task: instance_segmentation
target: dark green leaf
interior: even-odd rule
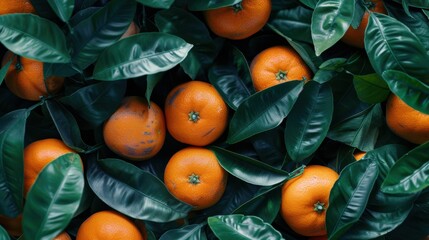
[[[190,225],[180,228],[170,230],[164,233],[159,239],[160,240],[172,240],[170,239],[179,240],[207,240],[207,237],[205,233],[203,228],[206,224],[207,223],[202,223],[200,224],[194,224]]]
[[[70,61],[70,56],[67,49],[65,36],[59,27],[54,23],[48,20],[32,14],[20,13],[15,14],[6,14],[0,16],[0,42],[7,48],[18,55],[44,62],[51,62],[62,63]]]
[[[208,223],[211,229],[217,237],[221,240],[251,240],[255,239],[276,240],[283,239],[282,235],[274,228],[269,224],[265,222],[261,219],[257,217],[253,216],[246,216],[239,214],[235,214],[233,215],[226,215],[212,216],[208,218]]]
[[[429,186],[429,157],[427,154],[429,147],[429,142],[416,147],[398,160],[392,168],[388,174],[382,185],[382,191],[386,193],[398,194],[405,193],[415,193],[424,189]]]
[[[358,161],[349,165],[342,170],[339,178],[334,185],[331,191],[329,201],[330,203],[326,215],[326,222],[329,239],[340,239],[342,234],[356,222],[357,222],[363,213],[369,198],[372,189],[378,176],[379,171],[376,162],[370,159]]]
[[[239,3],[243,0],[215,0],[211,1],[189,1],[188,3],[189,5],[188,6],[189,10],[194,11],[200,11],[218,8],[222,7],[231,6],[235,4]]]
[[[209,147],[215,154],[221,166],[228,172],[234,176],[242,180],[251,184],[262,186],[271,186],[277,184],[286,180],[290,176],[287,172],[272,167],[262,162],[253,159],[243,155],[221,148],[217,147]]]
[[[12,59],[10,59],[10,60],[6,62],[6,63],[0,70],[0,85],[1,85],[4,79],[11,64],[12,63]]]
[[[72,28],[72,31],[69,37],[73,49],[72,60],[73,64],[79,69],[82,70],[86,68],[95,61],[96,61],[102,51],[113,44],[124,34],[131,22],[135,13],[136,7],[136,1],[132,0],[112,0],[102,8],[82,21]]]
[[[105,159],[95,162],[91,162],[87,174],[88,182],[91,188],[99,198],[111,207],[131,217],[138,219],[156,222],[167,222],[186,217],[192,207],[178,200],[171,195],[161,180],[148,172],[142,170],[130,163],[117,159]]]
[[[106,49],[100,56],[94,68],[94,78],[100,80],[117,80],[142,76],[152,74],[169,70],[181,62],[187,55],[193,45],[187,43],[182,39],[173,35],[162,33],[152,32],[154,33],[141,33],[123,39]]]
[[[285,159],[285,154],[286,150],[284,142],[284,129],[280,128],[274,128],[274,129],[258,134],[249,139],[256,153],[259,160],[275,168],[279,169],[283,167]]]
[[[277,127],[289,113],[303,88],[304,81],[289,81],[269,88],[254,94],[241,103],[231,120],[230,123],[227,142],[232,143],[237,143],[254,135]]]
[[[139,2],[144,5],[149,7],[156,8],[163,8],[168,9],[173,4],[174,0],[137,0],[137,2]]]
[[[22,211],[23,203],[23,174],[24,170],[23,163],[23,154],[25,130],[27,117],[29,116],[29,111],[25,109],[20,109],[8,113],[0,118],[0,170],[0,214],[15,218]]]
[[[399,3],[404,2],[406,2],[407,5],[419,8],[424,8],[429,9],[429,3],[425,0],[393,0]]]
[[[10,238],[8,233],[0,224],[0,240],[10,240]]]
[[[52,239],[65,229],[73,217],[75,212],[78,208],[81,198],[84,186],[84,179],[81,159],[79,155],[74,153],[70,153],[62,156],[53,161],[43,168],[27,195],[23,213],[23,234],[29,239]]]
[[[62,21],[67,22],[69,22],[68,21],[72,14],[74,9],[74,0],[63,0],[59,1],[55,0],[48,0],[48,3],[56,14]]]
[[[429,114],[429,86],[425,84],[419,80],[403,72],[394,70],[386,70],[382,75],[387,84],[392,92],[411,107],[419,111],[424,113]]]
[[[316,55],[318,56],[326,50],[331,47],[341,39],[349,27],[352,22],[355,4],[351,4],[348,0],[319,0],[314,11],[312,16],[311,27],[311,33],[315,49]]]
[[[314,9],[316,7],[318,0],[299,0],[300,2],[308,7],[311,7],[309,8]]]
[[[284,137],[287,151],[292,160],[296,162],[300,162],[315,152],[326,137],[332,119],[333,111],[333,97],[330,85],[318,83],[310,80],[305,86],[296,103],[299,108],[292,108],[292,109],[287,118]]]
[[[361,101],[372,104],[379,103],[385,101],[390,93],[389,87],[387,85],[385,81],[381,78],[379,74],[373,73],[374,74],[360,75],[353,75],[353,83],[359,98]]]
[[[410,75],[419,79],[426,81],[429,79],[429,73],[427,70],[429,67],[429,56],[421,42],[415,34],[405,25],[392,17],[383,14],[375,13],[371,13],[369,19],[365,34],[365,49],[368,54],[370,61],[376,72],[380,75],[386,70],[397,70],[405,72]],[[401,32],[400,36],[397,32]]]
[[[150,103],[150,100],[152,92],[155,87],[162,79],[164,75],[164,72],[161,72],[159,73],[148,75],[146,80],[147,84],[145,95],[146,98],[148,103]]]

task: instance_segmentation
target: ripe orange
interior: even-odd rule
[[[228,115],[228,109],[226,104],[223,100],[221,96],[211,84],[200,81],[190,81],[179,85],[170,91],[166,99],[165,106],[165,111],[167,128],[170,134],[177,140],[183,143],[198,146],[205,146],[213,142],[220,137],[226,128]]]
[[[0,224],[11,236],[18,237],[22,235],[22,214],[21,214],[14,218],[12,218],[2,215],[0,215]]]
[[[70,236],[67,232],[63,232],[61,233],[52,240],[72,240]]]
[[[32,101],[38,101],[41,96],[47,96],[56,93],[61,90],[64,84],[64,78],[60,77],[52,76],[45,79],[43,72],[43,63],[35,60],[18,56],[9,51],[7,51],[3,57],[2,66],[3,66],[11,59],[13,59],[5,77],[5,83],[11,92],[21,98]]]
[[[39,140],[31,143],[24,148],[24,195],[25,197],[31,187],[34,183],[38,175],[46,165],[61,156],[68,153],[72,153],[75,152],[61,141],[62,140],[51,138]]]
[[[369,14],[366,10],[359,25],[355,30],[352,26],[350,26],[341,40],[347,44],[356,47],[360,48],[364,48],[364,37],[366,28],[368,24]],[[387,14],[387,12],[385,8],[382,0],[366,0],[366,2],[369,7],[369,11],[380,13]]]
[[[145,240],[137,227],[131,219],[124,215],[118,212],[111,210],[106,210],[104,211],[100,211],[93,214],[84,221],[79,228],[77,233],[76,240]]]
[[[365,156],[366,152],[363,152],[358,150],[354,152],[353,155],[356,160],[360,160],[361,159]]]
[[[164,115],[160,107],[153,102],[150,103],[150,107],[144,98],[136,96],[129,96],[124,98],[120,106],[110,117],[106,122],[103,129],[103,135],[106,145],[114,152],[119,155],[128,159],[137,161],[149,159],[158,153],[161,149],[164,143],[166,133]]]
[[[230,6],[204,11],[205,19],[209,28],[217,35],[228,39],[237,40],[244,39],[256,33],[264,27],[270,17],[271,9],[271,0],[244,0],[241,2]]]
[[[391,94],[387,101],[386,110],[386,121],[388,126],[392,132],[406,140],[413,143],[417,144],[421,144],[429,140],[429,115],[416,110],[411,107],[394,94]]]
[[[220,166],[214,153],[210,150],[200,147],[187,147],[180,150],[171,157],[165,169],[164,176],[164,182],[168,190],[177,198],[193,206],[195,210],[207,208],[217,203],[224,193],[227,181],[227,174],[224,169]]]
[[[4,1],[0,1],[0,15],[4,14],[15,13],[35,13],[35,9],[30,0],[18,0],[8,1],[2,0]]]
[[[284,46],[273,46],[262,51],[254,57],[250,65],[250,69],[253,85],[256,91],[260,91],[269,87],[292,80],[310,80],[312,77],[312,73],[300,56],[293,48]]]
[[[306,236],[319,236],[326,235],[327,233],[325,225],[326,221],[326,209],[328,208],[330,191],[339,176],[335,171],[327,167],[319,165],[312,165],[306,167],[301,175],[287,181],[282,188],[282,193],[281,214],[286,223],[297,233]]]

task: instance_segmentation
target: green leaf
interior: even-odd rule
[[[1,85],[4,79],[11,64],[12,63],[12,59],[10,59],[10,60],[6,62],[6,63],[0,70],[0,85]]]
[[[162,79],[164,75],[164,72],[161,72],[159,73],[148,75],[146,80],[147,84],[145,95],[146,98],[148,103],[150,103],[151,99],[152,92],[155,87]]]
[[[136,1],[146,6],[154,8],[168,9],[174,2],[174,0],[138,0]]]
[[[289,81],[269,88],[254,94],[241,103],[230,122],[227,143],[237,143],[254,135],[277,127],[289,113],[303,88],[304,81]]]
[[[48,3],[59,18],[64,22],[68,22],[72,14],[74,9],[74,5],[75,1],[73,0],[64,0],[60,1],[54,0],[48,0]]]
[[[394,1],[399,3],[404,2],[406,2],[407,5],[419,8],[424,8],[429,9],[429,3],[425,0],[394,0]]]
[[[0,214],[15,218],[22,211],[23,203],[23,174],[24,170],[23,163],[24,135],[25,137],[26,121],[30,112],[25,109],[20,109],[9,112],[0,118],[0,190]]]
[[[49,62],[64,63],[70,61],[70,56],[67,49],[65,36],[59,27],[54,23],[48,20],[32,14],[20,13],[14,14],[6,14],[0,16],[0,42],[7,48],[16,54],[25,57],[37,60],[43,62]]]
[[[93,78],[100,80],[117,80],[142,76],[152,74],[169,70],[184,60],[193,45],[187,43],[182,39],[173,35],[162,33],[153,32],[151,33],[141,33],[123,39],[103,51],[95,65]]]
[[[96,61],[102,51],[116,42],[125,32],[129,26],[132,20],[136,10],[136,1],[132,0],[112,0],[102,8],[82,21],[72,28],[71,34],[68,36],[73,50],[72,59],[73,64],[79,69],[82,70],[86,68],[91,64]]]
[[[188,4],[188,9],[192,11],[201,11],[218,8],[229,6],[231,6],[235,4],[239,3],[243,0],[215,0],[211,1],[189,1]]]
[[[389,87],[383,79],[376,73],[371,74],[363,75],[353,75],[353,83],[356,90],[358,96],[361,101],[372,104],[379,103],[385,101],[390,93]]]
[[[186,217],[188,213],[193,207],[178,200],[171,195],[161,180],[148,172],[141,170],[136,166],[119,159],[103,159],[96,162],[91,162],[87,174],[88,183],[98,197],[111,207],[131,217],[138,219],[156,222],[167,222]]]
[[[84,179],[81,159],[79,155],[74,153],[68,153],[56,159],[43,168],[27,195],[23,213],[23,233],[28,239],[30,235],[32,239],[52,239],[65,229],[73,218],[75,212],[78,208],[84,187]]]
[[[206,224],[207,223],[202,223],[200,224],[196,224],[188,225],[184,227],[170,230],[165,232],[159,239],[160,240],[169,240],[173,239],[178,240],[207,240],[207,237],[205,233],[203,228]]]
[[[234,176],[248,183],[261,186],[271,186],[282,182],[289,178],[290,174],[282,170],[277,169],[270,166],[264,163],[248,157],[222,148],[216,147],[209,147],[215,154],[221,166],[228,172]]]
[[[421,145],[415,148],[399,159],[392,168],[388,174],[381,187],[383,192],[388,193],[394,194],[411,193],[416,193],[424,189],[429,186],[429,158],[427,154],[429,147],[429,142]]]
[[[293,108],[289,114],[286,123],[284,137],[287,151],[292,160],[296,162],[300,162],[315,152],[319,147],[325,138],[329,129],[333,113],[333,97],[330,85],[318,83],[310,80],[305,86],[296,103],[299,108]]]
[[[315,49],[316,55],[318,56],[326,50],[330,48],[342,38],[352,22],[355,5],[346,0],[319,0],[314,11],[312,16],[311,27],[311,33]]]
[[[356,222],[357,222],[363,213],[369,198],[371,192],[379,173],[376,162],[370,159],[357,161],[347,166],[342,170],[339,178],[334,185],[331,191],[329,201],[330,203],[326,215],[326,223],[329,239],[341,239],[341,235]]]
[[[418,38],[406,25],[391,17],[383,14],[375,13],[371,13],[368,21],[368,25],[365,32],[365,48],[372,66],[380,76],[386,70],[397,70],[402,71],[412,76],[425,81],[429,78],[429,74],[427,70],[429,67],[429,56],[421,42]],[[397,35],[399,31],[401,34]]]
[[[403,72],[394,70],[386,70],[382,75],[387,84],[392,92],[411,107],[419,111],[424,113],[429,114],[429,86],[425,84],[419,80]]]
[[[212,216],[208,218],[208,223],[211,229],[217,237],[221,240],[252,240],[257,239],[276,240],[283,239],[282,235],[274,228],[269,224],[265,222],[261,219],[257,217],[253,216],[245,216],[241,214],[235,214],[233,215],[224,215]]]
[[[10,240],[10,238],[8,233],[0,224],[0,240]]]
[[[314,9],[316,6],[318,2],[318,0],[299,0],[301,3],[312,9]]]

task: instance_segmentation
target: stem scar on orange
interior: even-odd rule
[[[200,147],[187,147],[180,150],[172,156],[166,166],[164,174],[164,182],[168,190],[177,198],[193,206],[195,210],[203,209],[212,206],[218,202],[222,196],[225,190],[227,181],[227,173],[220,165],[217,160],[216,156],[211,150]]]
[[[194,80],[178,85],[169,92],[164,105],[165,111],[167,128],[172,137],[180,142],[196,146],[205,146],[213,142],[220,137],[226,128],[228,115],[228,109],[226,104],[223,100],[221,96],[213,86],[206,82]]]
[[[327,167],[319,165],[312,165],[306,167],[301,175],[298,176],[289,180],[284,184],[282,189],[281,210],[281,215],[290,228],[297,233],[306,236],[319,236],[326,235],[327,233],[325,225],[326,221],[326,209],[328,208],[330,192],[339,175],[333,170]]]
[[[217,35],[228,39],[237,40],[244,39],[256,33],[264,27],[270,17],[271,9],[271,0],[243,0],[242,2],[229,6],[204,11],[205,19],[209,28]]]
[[[31,0],[17,0],[9,1],[3,0],[1,1],[0,2],[0,15],[12,13],[34,13],[36,12],[34,7],[31,2]]]
[[[362,17],[361,21],[359,25],[356,29],[351,26],[348,29],[344,35],[341,40],[345,43],[352,46],[360,48],[364,48],[364,41],[365,31],[368,24],[369,14],[368,10],[367,12],[366,10],[364,14]],[[365,0],[365,4],[367,7],[369,11],[380,13],[384,14],[388,14],[385,8],[382,0]]]
[[[103,129],[103,134],[104,140],[109,149],[121,156],[130,160],[138,161],[142,160],[146,160],[156,155],[161,149],[164,144],[166,132],[164,115],[162,110],[155,102],[150,102],[150,107],[144,98],[136,96],[129,96],[124,98],[120,106],[109,118],[105,123]]]
[[[306,81],[311,79],[313,75],[311,71],[299,55],[293,48],[284,46],[274,46],[266,49],[256,55],[253,59],[250,65],[250,69],[253,85],[256,91],[260,91],[275,85],[292,80],[304,80]]]

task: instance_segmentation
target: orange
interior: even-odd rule
[[[14,218],[12,218],[2,215],[0,215],[0,224],[11,236],[18,237],[22,235],[22,214],[21,214]]]
[[[135,35],[135,34],[139,33],[140,29],[134,21],[132,21],[129,26],[125,33],[122,35],[120,39],[125,38],[129,36]]]
[[[414,109],[403,101],[400,98],[393,94],[391,94],[387,101],[386,108],[386,121],[388,126],[392,132],[404,139],[412,143],[417,144],[421,144],[429,140],[429,115]]]
[[[31,187],[34,183],[38,175],[46,165],[61,156],[68,153],[72,153],[75,152],[61,141],[61,140],[53,138],[46,139],[38,140],[31,143],[24,148],[24,195],[25,197]]]
[[[142,235],[137,227],[134,223],[133,220],[122,214],[118,212],[111,210],[107,210],[103,211],[100,211],[93,214],[84,221],[79,228],[77,233],[76,240],[143,240],[145,239]]]
[[[204,15],[207,25],[212,31],[212,32],[221,37],[234,40],[238,40],[247,38],[261,30],[267,22],[270,16],[272,4],[271,5],[271,0],[244,0],[241,2],[230,6],[204,11]]]
[[[205,146],[213,142],[220,137],[226,128],[228,115],[228,109],[226,104],[223,100],[221,96],[211,84],[200,81],[190,81],[179,85],[170,91],[166,99],[165,105],[166,123],[169,133],[177,140],[183,143],[198,146]]]
[[[313,74],[297,52],[293,48],[284,46],[273,46],[262,51],[254,57],[250,65],[250,69],[253,85],[256,91],[260,91],[275,85],[292,80],[310,80]]]
[[[35,9],[31,2],[31,0],[15,0],[11,1],[3,0],[1,1],[0,2],[0,15],[4,14],[15,13],[35,13]]]
[[[72,240],[70,236],[67,232],[63,232],[61,233],[52,240]]]
[[[212,206],[218,202],[224,193],[227,181],[227,174],[223,168],[219,164],[215,155],[212,151],[205,148],[192,146],[180,150],[171,157],[166,166],[164,174],[164,182],[167,188],[176,198],[193,206],[195,210],[203,209]]]
[[[59,92],[62,88],[64,84],[64,78],[60,77],[52,76],[45,79],[43,72],[43,63],[35,60],[18,56],[9,51],[7,51],[3,57],[2,66],[3,66],[11,59],[13,59],[5,77],[5,83],[11,92],[21,98],[32,101],[38,101],[41,96],[47,96]]]
[[[149,159],[158,153],[161,149],[164,143],[166,133],[164,116],[163,112],[159,106],[153,102],[150,102],[150,107],[144,98],[136,96],[129,96],[124,98],[120,106],[110,117],[106,122],[103,129],[103,135],[105,143],[112,151],[121,156],[130,160],[140,161]]]
[[[360,48],[364,48],[364,37],[366,28],[368,24],[369,15],[368,11],[365,11],[365,12],[358,27],[359,28],[354,29],[351,25],[348,29],[344,35],[341,40],[345,43],[352,46]],[[367,5],[368,5],[370,11],[380,13],[387,14],[387,12],[385,8],[382,0],[365,0]]]
[[[356,160],[360,160],[361,159],[365,156],[366,152],[360,151],[358,150],[354,152],[353,155]]]
[[[330,191],[339,176],[335,171],[327,167],[319,165],[312,165],[306,167],[301,175],[298,176],[287,181],[282,188],[281,216],[293,231],[304,236],[319,236],[326,235],[327,233],[325,225],[326,221],[326,209],[328,208]]]

